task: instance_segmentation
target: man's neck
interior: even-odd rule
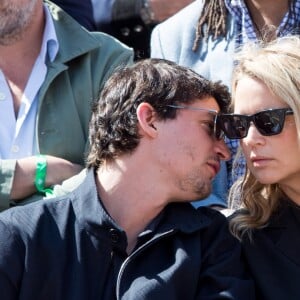
[[[45,22],[44,18],[43,5],[38,10],[32,23],[28,27],[20,39],[9,45],[0,45],[0,68],[4,75],[10,88],[14,101],[15,113],[17,114],[21,99],[23,93],[34,64],[39,54],[41,47]]]
[[[127,235],[128,245],[127,249],[128,253],[132,251],[136,243],[137,237],[144,229],[163,209],[165,204],[159,202],[158,200],[162,198],[160,191],[154,189],[151,185],[151,180],[149,177],[149,168],[147,174],[140,174],[140,164],[135,164],[136,167],[128,166],[119,161],[108,166],[103,166],[98,170],[96,178],[97,188],[99,196],[107,211],[117,224],[124,229]]]
[[[27,30],[23,33],[21,38],[9,45],[0,45],[0,68],[6,73],[10,73],[12,69],[18,69],[18,71],[23,68],[24,65],[31,65],[38,55],[40,51],[45,23],[43,12],[41,10],[41,15],[37,15],[33,23],[28,26]],[[18,68],[15,66],[18,65]]]

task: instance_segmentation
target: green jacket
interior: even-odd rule
[[[106,34],[97,32],[89,33],[57,6],[50,2],[44,1],[50,8],[54,23],[59,44],[59,51],[54,61],[47,64],[48,68],[47,75],[39,93],[39,105],[36,122],[36,135],[37,143],[40,153],[52,155],[66,159],[74,163],[84,164],[84,155],[88,145],[88,128],[91,111],[91,103],[97,99],[101,88],[105,81],[116,67],[120,65],[132,63],[133,55],[132,50]],[[7,209],[12,203],[9,198],[12,185],[16,160],[0,160],[0,210]],[[28,201],[40,199],[38,194]]]

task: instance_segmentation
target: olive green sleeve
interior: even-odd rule
[[[12,187],[14,175],[16,164],[16,160],[14,159],[11,159],[7,160],[0,160],[0,211],[2,211],[9,208],[10,206],[10,195]]]

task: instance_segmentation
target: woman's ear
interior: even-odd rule
[[[157,134],[157,129],[154,123],[157,121],[156,117],[156,113],[154,109],[149,103],[144,102],[138,105],[136,113],[137,113],[138,125],[140,129],[142,135],[147,135],[151,137],[155,137]]]

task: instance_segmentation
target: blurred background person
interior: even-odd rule
[[[177,0],[173,1],[167,0],[52,0],[72,16],[81,24],[89,30],[105,32],[115,37],[135,50],[135,59],[145,58],[150,56],[150,38],[152,30],[154,26],[168,18],[193,1],[194,0]]]

